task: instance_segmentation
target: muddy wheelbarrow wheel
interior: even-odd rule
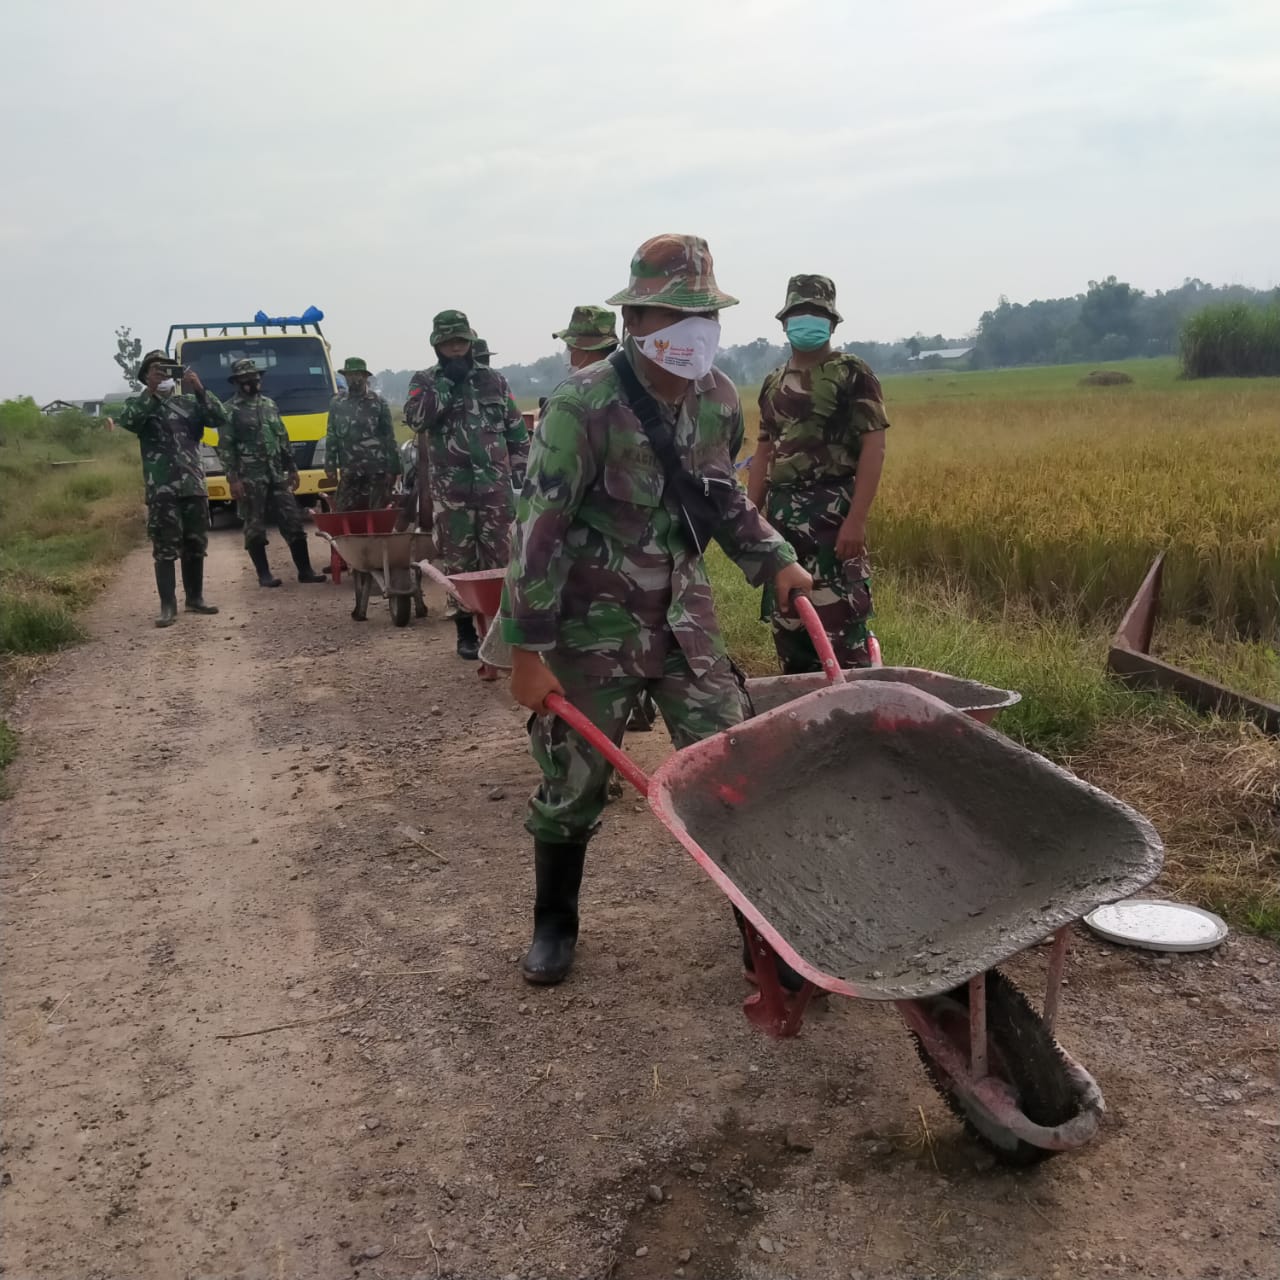
[[[393,624],[397,627],[406,627],[410,620],[413,601],[410,594],[393,594],[388,597],[389,607]]]
[[[1070,1121],[1080,1107],[1067,1066],[1054,1039],[1022,992],[1005,975],[994,969],[987,973],[987,1006],[988,1072],[1010,1086],[1022,1112],[1036,1124],[1051,1127]],[[919,1037],[912,1033],[917,1051],[934,1086],[973,1137],[990,1149],[1001,1163],[1028,1167],[1057,1153],[1019,1139],[957,1088],[940,1064],[931,1057]],[[969,1055],[969,990],[967,985],[925,1002],[931,1016],[966,1060]]]

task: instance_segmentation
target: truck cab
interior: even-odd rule
[[[327,411],[336,386],[329,345],[317,323],[262,324],[251,322],[177,324],[170,327],[166,351],[177,361],[196,372],[207,389],[224,401],[231,394],[230,371],[235,360],[251,358],[263,374],[263,393],[275,401],[288,435],[301,481],[296,496],[301,505],[328,507],[327,495],[332,489],[324,475]],[[216,450],[218,433],[206,429],[201,448],[211,512],[236,506]]]

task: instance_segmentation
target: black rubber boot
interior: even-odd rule
[[[250,559],[257,573],[259,586],[265,588],[275,588],[281,586],[281,581],[272,574],[267,559],[266,542],[252,544],[247,548]]]
[[[534,846],[536,890],[532,944],[521,962],[521,975],[527,982],[538,985],[553,985],[563,981],[572,964],[579,926],[578,903],[587,843],[552,843],[536,840]]]
[[[325,575],[314,571],[310,562],[307,542],[305,536],[296,542],[289,544],[292,557],[297,570],[298,582],[303,583],[323,583],[327,581]]]
[[[755,971],[754,956],[746,935],[746,921],[738,908],[732,907],[733,914],[742,938],[742,954],[744,971],[751,981]],[[778,977],[784,989],[790,992],[798,992],[804,985],[805,979],[793,969],[779,956],[775,956],[775,960]]]
[[[641,694],[637,703],[630,713],[626,727],[627,732],[647,732],[652,731],[657,713],[656,707],[650,694],[646,691]]]
[[[479,647],[479,641],[472,616],[468,614],[459,613],[454,618],[457,635],[457,643],[456,650],[459,657],[469,661],[474,661],[478,659]]]
[[[211,616],[218,613],[218,607],[206,603],[203,596],[204,556],[188,556],[181,560],[181,573],[185,598],[185,610]]]
[[[177,617],[176,584],[175,562],[171,560],[154,560],[155,579],[162,608],[155,621],[155,627],[164,628],[173,625]]]
[[[428,617],[428,608],[426,604],[420,580],[416,583],[413,597],[414,613],[414,617],[418,619],[423,619]]]

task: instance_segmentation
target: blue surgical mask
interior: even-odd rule
[[[785,329],[788,340],[795,350],[807,352],[820,349],[829,341],[832,329],[832,322],[828,317],[807,315],[798,315],[786,319]]]

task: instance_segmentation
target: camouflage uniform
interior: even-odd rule
[[[615,741],[620,741],[627,718],[644,689],[651,691],[678,747],[738,724],[743,715],[741,696],[721,639],[704,561],[690,552],[665,492],[665,474],[626,398],[612,365],[603,360],[573,374],[552,393],[538,424],[519,508],[514,552],[503,595],[503,638],[513,646],[541,651],[572,702]],[[531,750],[543,773],[543,783],[531,801],[527,828],[539,841],[564,845],[589,839],[604,806],[609,768],[554,716],[538,716],[531,727]],[[730,478],[743,435],[742,411],[734,385],[715,369],[690,385],[679,407],[659,403],[681,454],[700,474]],[[735,301],[717,290],[705,241],[664,235],[642,245],[632,265],[633,286],[610,302],[674,307],[689,312],[717,309]],[[796,558],[738,488],[716,540],[757,586]],[[628,340],[626,357],[644,382],[647,362]]]
[[[504,567],[508,561],[514,505],[513,484],[522,485],[528,452],[528,432],[503,375],[471,362],[458,381],[450,380],[440,363],[414,375],[405,407],[405,420],[419,436],[419,484],[422,480],[423,445],[433,510],[434,535],[445,574]],[[436,317],[431,339],[433,347],[455,336],[475,341],[465,314],[447,310]]]
[[[246,548],[267,544],[266,523],[269,514],[273,514],[282,537],[289,545],[306,542],[300,509],[292,488],[298,472],[287,433],[275,403],[270,397],[260,394],[249,396],[239,386],[225,406],[229,422],[220,432],[219,451],[229,482],[239,481],[244,486],[244,496],[239,500],[238,509],[244,524],[244,541]]]
[[[766,377],[760,391],[760,441],[774,444],[765,509],[769,522],[791,542],[814,581],[812,600],[842,666],[867,666],[868,621],[872,615],[868,560],[864,557],[842,564],[836,560],[835,548],[839,530],[848,513],[863,435],[889,428],[881,388],[872,370],[855,355],[836,352],[812,369],[777,368]],[[772,624],[775,647],[784,672],[820,671],[821,667],[803,624],[796,616],[779,614],[770,586],[765,590],[761,616]],[[799,304],[821,305],[838,323],[834,284],[823,276],[793,276],[780,319]]]
[[[391,499],[396,477],[401,474],[401,458],[396,444],[390,407],[382,396],[370,389],[362,396],[353,396],[350,391],[335,396],[330,403],[325,452],[325,467],[339,472],[340,480],[335,501],[338,510],[367,510],[385,507]]]
[[[148,512],[147,527],[155,561],[171,561],[207,555],[209,516],[205,473],[199,451],[204,429],[223,430],[226,414],[217,397],[206,391],[160,397],[148,391],[127,400],[118,424],[139,437]]]

